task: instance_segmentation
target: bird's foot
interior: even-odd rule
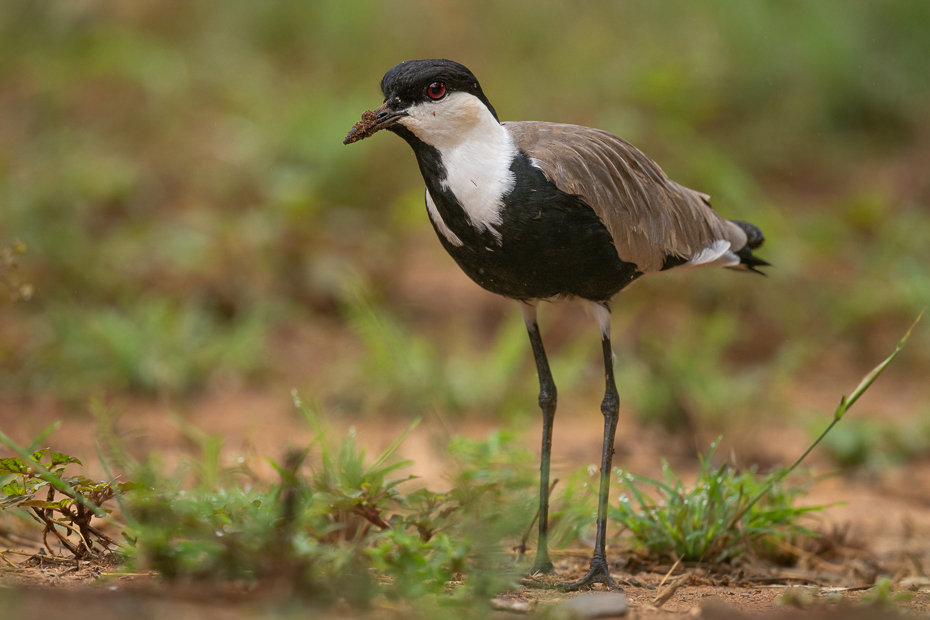
[[[575,582],[560,584],[560,589],[566,591],[576,591],[583,587],[598,583],[602,583],[610,590],[621,590],[623,589],[616,585],[610,575],[609,569],[605,559],[596,557],[592,559],[590,571],[581,579]]]

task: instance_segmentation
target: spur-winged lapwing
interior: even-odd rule
[[[676,184],[651,160],[633,146],[605,131],[579,126],[541,122],[501,122],[473,74],[465,66],[448,60],[419,60],[400,63],[385,74],[381,82],[385,102],[374,113],[367,110],[345,138],[346,145],[386,129],[402,137],[413,148],[426,186],[425,202],[430,219],[442,245],[471,279],[487,290],[518,301],[529,334],[540,383],[539,404],[543,413],[538,550],[532,571],[549,572],[552,568],[547,549],[549,466],[557,393],[538,328],[536,306],[542,300],[577,297],[589,304],[600,326],[607,389],[602,404],[604,431],[595,548],[589,574],[566,587],[574,589],[597,581],[613,587],[605,555],[606,512],[619,404],[612,363],[609,302],[614,295],[640,276],[673,268],[718,266],[751,271],[768,264],[751,253],[764,242],[761,231],[748,223],[725,220],[711,208],[708,196]]]

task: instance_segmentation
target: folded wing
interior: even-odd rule
[[[580,126],[539,122],[508,122],[503,125],[512,133],[516,146],[562,191],[579,196],[595,211],[610,232],[621,260],[634,263],[642,273],[657,271],[670,264],[688,263],[703,266],[731,266],[739,264],[740,258],[734,254],[747,246],[747,234],[740,226],[721,217],[710,207],[709,196],[681,186],[669,179],[657,164],[627,142],[604,131]]]

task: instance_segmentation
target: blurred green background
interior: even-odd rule
[[[805,413],[803,394],[815,390],[832,402],[886,354],[930,297],[930,4],[922,0],[764,1],[486,2],[166,1],[5,0],[0,5],[0,245],[26,244],[14,277],[35,287],[30,301],[0,301],[0,400],[49,399],[77,410],[95,393],[181,402],[219,391],[302,389],[335,413],[414,415],[432,407],[454,415],[535,420],[535,371],[517,309],[468,283],[436,242],[422,205],[422,182],[409,147],[389,134],[346,148],[340,140],[363,111],[380,104],[379,79],[400,60],[429,57],[453,58],[472,69],[503,119],[536,119],[598,126],[635,143],[679,182],[712,195],[718,212],[759,225],[769,239],[759,255],[774,264],[767,278],[721,271],[661,275],[639,283],[614,301],[614,340],[625,411],[670,429],[718,429],[733,421]],[[600,354],[593,322],[575,308],[545,307],[541,317],[562,397],[599,398]],[[884,399],[902,393],[899,409],[930,415],[930,339],[923,325],[901,357]]]

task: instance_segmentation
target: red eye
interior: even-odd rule
[[[442,82],[432,82],[427,89],[427,93],[428,97],[434,100],[438,100],[444,96],[446,92],[446,85]]]

